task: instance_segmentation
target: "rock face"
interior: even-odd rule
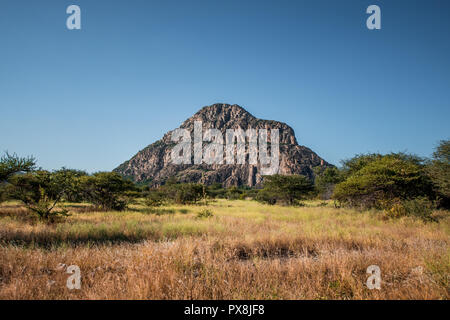
[[[173,131],[169,131],[163,138],[146,147],[129,160],[117,167],[114,171],[137,182],[146,183],[152,186],[162,185],[170,177],[175,177],[182,182],[197,182],[206,184],[219,183],[226,187],[243,185],[254,186],[259,186],[262,181],[261,168],[258,160],[258,165],[249,164],[247,153],[245,164],[192,164],[174,164],[171,157],[172,148],[177,144],[171,140]],[[192,134],[195,121],[202,121],[203,129],[215,128],[221,131],[225,142],[225,133],[227,129],[268,129],[269,133],[273,129],[279,129],[279,174],[300,174],[313,178],[312,168],[316,166],[332,166],[322,159],[318,155],[308,148],[297,144],[293,129],[284,123],[270,120],[263,120],[256,118],[238,105],[215,104],[203,108],[183,123],[179,128],[188,129]],[[270,133],[267,140],[270,144]],[[203,145],[208,143],[203,141]]]

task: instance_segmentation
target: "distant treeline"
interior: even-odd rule
[[[187,204],[205,203],[210,199],[221,198],[233,200],[242,199],[253,199],[267,204],[298,205],[305,199],[333,199],[336,206],[345,206],[363,209],[380,209],[385,211],[388,216],[393,218],[408,215],[417,216],[425,220],[432,220],[431,213],[436,208],[448,209],[450,202],[450,140],[440,142],[431,159],[423,159],[413,155],[403,153],[379,154],[361,154],[342,162],[342,167],[314,168],[314,181],[300,175],[280,175],[264,176],[262,188],[236,187],[225,188],[219,183],[207,186],[195,183],[179,183],[174,176],[169,178],[162,187],[154,188],[138,185],[114,172],[101,172],[89,174],[83,171],[63,168],[52,172],[36,168],[36,161],[33,157],[24,158],[6,153],[0,160],[0,201],[11,200],[21,201],[29,210],[37,214],[42,220],[53,221],[58,217],[68,215],[66,210],[57,205],[62,202],[89,202],[98,210],[123,210],[137,198],[145,198],[145,203],[149,206],[159,206],[170,203]]]

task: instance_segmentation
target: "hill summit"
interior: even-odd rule
[[[220,183],[225,187],[246,185],[251,186],[257,186],[261,184],[263,171],[260,163],[254,164],[249,161],[248,146],[246,147],[245,156],[247,161],[243,164],[229,164],[225,161],[221,164],[215,163],[211,164],[203,163],[199,164],[194,161],[187,164],[175,164],[172,160],[172,149],[178,144],[172,140],[175,130],[166,133],[163,138],[149,145],[139,152],[129,160],[117,167],[114,171],[137,182],[146,183],[153,186],[162,185],[170,177],[176,177],[179,182],[195,182],[207,184]],[[214,104],[204,107],[181,124],[180,129],[187,129],[192,135],[195,125],[201,121],[203,131],[210,129],[218,129],[222,134],[225,140],[227,129],[255,129],[261,131],[268,130],[267,143],[269,151],[271,147],[270,132],[277,129],[279,134],[279,167],[277,163],[277,174],[301,174],[313,178],[313,166],[332,166],[307,147],[298,145],[293,129],[284,123],[271,120],[262,120],[255,117],[238,105],[220,104]]]

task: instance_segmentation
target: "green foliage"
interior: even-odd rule
[[[335,185],[343,181],[343,176],[339,169],[335,167],[331,167],[323,168],[319,166],[313,169],[315,175],[315,179],[314,181],[316,190],[318,193],[321,199],[330,199],[332,195]]]
[[[342,170],[341,172],[343,180],[355,174],[362,169],[371,163],[382,159],[385,157],[390,157],[418,165],[422,165],[424,160],[414,155],[403,153],[393,153],[384,155],[377,153],[372,153],[370,154],[359,154],[352,158],[342,161]]]
[[[380,154],[374,153],[370,153],[372,154],[359,154],[350,159],[344,160],[342,162],[342,174],[344,178],[348,178],[348,177],[353,175],[366,166],[370,163],[377,160],[381,159],[383,156]]]
[[[166,184],[156,189],[150,189],[147,193],[146,204],[150,206],[159,206],[167,202],[173,202],[179,204],[194,204],[206,197],[206,190],[202,184],[190,183],[177,183],[176,180],[169,179]]]
[[[385,204],[385,217],[393,219],[408,216],[420,219],[426,222],[437,221],[432,217],[433,212],[436,208],[435,204],[426,197],[418,197],[414,199],[404,200],[395,199],[386,203]]]
[[[425,174],[424,166],[420,159],[416,157],[403,154],[391,154],[383,156],[379,155],[374,156],[370,154],[368,157],[358,156],[354,159],[348,160],[347,171],[351,173],[346,180],[338,184],[334,191],[333,198],[344,204],[356,207],[367,208],[380,207],[380,201],[392,200],[397,198],[402,200],[415,198],[421,196],[431,197],[433,195],[431,182]]]
[[[65,177],[66,184],[66,188],[64,189],[63,196],[63,200],[70,202],[81,202],[84,200],[83,195],[82,183],[81,178],[89,175],[84,171],[73,169],[67,169],[63,167],[63,168],[55,172],[55,174],[60,175]]]
[[[258,193],[255,198],[255,200],[259,201],[259,202],[271,205],[275,205],[277,201],[278,197],[276,193],[267,189],[260,189]]]
[[[218,198],[225,199],[226,197],[227,190],[224,188],[223,187],[221,183],[215,183],[206,187],[206,193],[208,197],[213,199]]]
[[[56,171],[52,173],[42,170],[11,176],[7,190],[9,198],[21,201],[28,209],[36,214],[41,220],[49,222],[54,222],[58,216],[67,216],[67,210],[56,208],[57,204],[61,201],[65,191],[68,187],[70,183],[70,178],[66,175],[64,171]]]
[[[248,189],[244,189],[242,194],[240,195],[240,199],[243,200],[247,198],[254,199],[256,199],[258,195],[260,190],[254,188],[250,188]]]
[[[185,204],[196,203],[203,198],[203,185],[194,183],[185,183],[181,184],[178,184],[171,186],[171,193],[174,194],[173,200],[179,204]]]
[[[6,152],[6,154],[0,158],[0,183],[4,183],[13,175],[20,172],[29,172],[35,169],[35,159],[32,157],[19,157],[15,154],[10,154]]]
[[[231,187],[226,190],[226,198],[229,200],[236,200],[240,199],[241,195],[245,192],[244,191],[235,186]]]
[[[162,206],[168,199],[166,194],[163,190],[155,188],[149,190],[146,197],[146,201],[145,202],[147,206],[154,207]]]
[[[258,195],[257,200],[270,204],[273,204],[280,201],[292,205],[298,200],[304,199],[314,188],[310,180],[304,176],[298,175],[272,175],[270,176],[264,176],[264,180],[263,184],[264,188],[260,191],[262,195]]]
[[[448,208],[450,205],[450,140],[442,140],[433,154],[433,158],[428,164],[427,168],[427,172],[431,179],[438,195],[442,200],[442,205]]]
[[[95,205],[100,209],[105,210],[114,210],[121,211],[125,209],[130,199],[126,192],[135,190],[134,184],[130,181],[125,179],[115,172],[100,172],[89,176],[84,176],[80,178],[81,184],[85,199],[86,199]]]
[[[213,216],[213,212],[211,210],[207,209],[203,209],[197,213],[197,218],[209,218]]]
[[[0,203],[8,199],[8,180],[14,175],[18,173],[22,173],[29,172],[35,169],[35,159],[32,157],[19,157],[15,154],[10,154],[6,151],[5,155],[0,158]]]

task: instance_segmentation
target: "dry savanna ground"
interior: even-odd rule
[[[448,212],[435,212],[440,219],[440,223],[426,223],[409,218],[397,220],[385,220],[380,212],[360,212],[348,209],[336,209],[329,203],[308,202],[304,207],[266,206],[253,201],[234,201],[218,200],[203,206],[169,206],[152,209],[139,204],[124,212],[92,212],[87,205],[66,204],[71,210],[71,216],[64,221],[51,225],[38,222],[16,203],[4,203],[0,208],[0,299],[448,299],[450,271],[450,217]],[[81,289],[70,290],[65,286],[69,275],[64,270],[69,265],[78,265],[81,272]],[[370,290],[365,283],[370,275],[365,272],[371,264],[381,268],[381,289]],[[196,214],[206,207],[213,212],[213,217],[199,218]]]

